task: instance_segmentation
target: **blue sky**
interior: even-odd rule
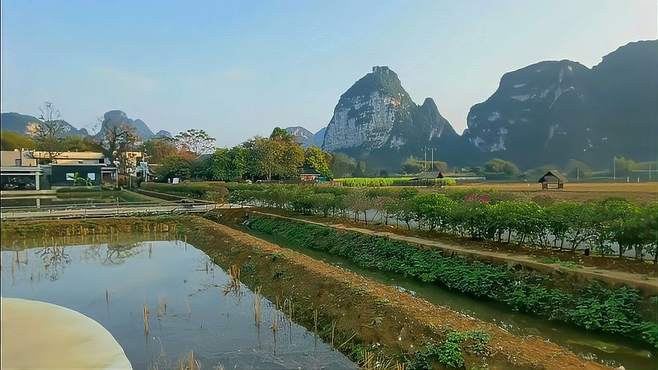
[[[503,73],[543,60],[570,59],[591,67],[604,55],[631,41],[657,38],[657,0],[609,0],[385,1],[108,1],[70,0],[54,1],[2,0],[1,110],[37,115],[40,103],[51,100],[59,107],[62,117],[77,127],[94,127],[97,118],[109,109],[121,109],[133,118],[142,118],[152,129],[176,132],[190,128],[203,128],[216,138],[219,146],[234,145],[254,135],[267,135],[274,126],[302,125],[314,131],[328,123],[340,95],[375,65],[387,65],[397,72],[410,96],[419,104],[428,96],[434,98],[441,112],[460,133],[465,127],[468,108],[493,94]]]

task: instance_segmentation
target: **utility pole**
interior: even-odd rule
[[[613,159],[613,180],[616,180],[616,156],[614,156]]]
[[[427,158],[427,147],[424,147],[423,152],[424,150],[424,156],[423,167],[423,171],[426,172],[427,170],[426,166]]]
[[[434,148],[431,148],[431,171],[434,171]]]
[[[579,181],[579,176],[580,172],[579,171],[579,167],[577,167],[577,181]]]

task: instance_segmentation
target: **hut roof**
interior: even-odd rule
[[[315,175],[320,176],[321,174],[313,168],[307,167],[306,167],[301,170],[300,175]]]
[[[547,176],[548,177],[554,177],[558,179],[558,182],[566,182],[567,178],[557,170],[549,170],[548,172],[541,177],[538,181],[540,183],[548,182]]]

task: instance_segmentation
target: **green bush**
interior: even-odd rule
[[[637,291],[627,287],[612,289],[593,283],[584,286],[556,287],[552,278],[533,270],[518,268],[447,256],[438,251],[419,248],[405,242],[353,232],[339,231],[331,228],[265,217],[255,217],[248,223],[251,229],[280,237],[298,246],[316,249],[347,258],[362,267],[397,273],[426,282],[437,283],[459,292],[505,303],[515,310],[566,322],[592,330],[641,337],[648,343],[656,346],[654,322],[645,322],[639,313],[641,300]]]
[[[413,184],[411,177],[396,177],[398,178],[390,177],[385,178],[379,177],[381,178],[346,178],[336,179],[335,181],[340,183],[344,186],[351,187],[372,187],[395,186],[409,185]],[[456,185],[456,180],[449,178],[444,178],[431,179],[423,180],[423,184],[428,185]]]

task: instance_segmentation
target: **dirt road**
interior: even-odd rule
[[[517,263],[541,271],[550,273],[557,272],[577,278],[602,281],[613,286],[625,285],[640,290],[645,296],[658,295],[658,278],[640,274],[583,266],[576,268],[569,268],[555,264],[546,263],[538,261],[532,257],[523,255],[485,250],[476,250],[449,243],[411,236],[407,236],[393,233],[348,226],[338,223],[324,223],[259,211],[250,211],[253,213],[273,217],[312,224],[371,235],[383,237],[406,242],[429,248],[439,249],[448,253],[453,253],[480,260],[502,263]]]

